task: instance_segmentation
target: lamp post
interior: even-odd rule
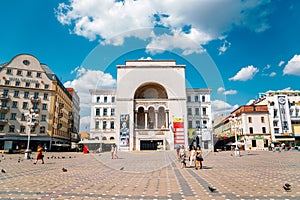
[[[34,127],[35,126],[37,121],[35,121],[35,117],[36,119],[39,115],[35,113],[33,109],[30,109],[28,114],[27,112],[25,115],[27,118],[28,132],[28,136],[27,149],[25,151],[25,159],[30,159],[31,150],[29,149],[30,143],[30,136],[32,127]]]

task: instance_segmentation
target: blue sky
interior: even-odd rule
[[[82,130],[89,130],[89,90],[101,87],[113,87],[115,83],[115,64],[124,64],[125,59],[176,59],[178,64],[186,64],[187,87],[203,88],[208,87],[213,89],[212,96],[214,114],[231,111],[238,106],[246,104],[252,99],[258,97],[258,93],[270,90],[280,90],[284,89],[299,90],[300,70],[300,1],[294,0],[265,0],[238,1],[234,0],[188,0],[184,1],[176,0],[129,1],[99,0],[77,0],[69,1],[47,0],[1,0],[0,5],[1,9],[0,56],[0,63],[9,62],[15,55],[26,53],[34,55],[43,63],[48,65],[57,75],[66,86],[76,88],[81,98]]]

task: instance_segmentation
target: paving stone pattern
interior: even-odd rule
[[[0,199],[43,199],[47,200],[62,199],[150,199],[176,200],[180,199],[193,200],[197,199],[206,200],[252,199],[257,200],[263,199],[274,200],[300,200],[300,152],[296,151],[278,152],[257,151],[247,152],[242,152],[240,157],[233,156],[232,152],[206,153],[204,157],[203,169],[197,170],[189,167],[182,169],[174,151],[159,151],[157,152],[118,152],[119,159],[111,159],[110,153],[93,154],[45,152],[45,164],[38,162],[35,166],[32,160],[26,160],[22,154],[0,154],[0,169],[5,169],[6,173],[0,173]],[[289,183],[293,186],[291,192],[286,192],[283,188],[284,183]],[[218,189],[213,193],[209,191],[208,185]],[[67,172],[62,171],[62,167],[67,168]]]

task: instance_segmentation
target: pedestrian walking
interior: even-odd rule
[[[42,145],[38,145],[37,152],[37,154],[35,162],[32,164],[37,164],[38,159],[39,160],[42,160],[42,164],[44,164],[44,158],[43,160],[44,156],[43,153],[44,149]]]
[[[195,166],[195,156],[196,150],[195,152],[195,147],[193,144],[191,147],[189,158],[190,163],[189,161],[189,166],[191,167]]]
[[[186,156],[184,146],[183,144],[180,149],[180,156],[181,168],[185,168],[186,166]]]
[[[200,164],[200,169],[202,169],[202,163],[203,159],[201,147],[199,146],[198,145],[196,151],[195,155],[196,161],[195,169],[198,170]]]
[[[111,159],[114,159],[114,145],[111,145]]]
[[[118,145],[114,144],[113,151],[113,155],[114,159],[118,159],[117,150],[118,152],[117,146]]]

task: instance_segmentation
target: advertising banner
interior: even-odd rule
[[[173,118],[174,135],[174,145],[175,147],[179,145],[184,145],[185,140],[184,133],[184,119],[182,118]]]
[[[122,114],[124,115],[120,115],[120,147],[129,147],[129,137],[130,139],[129,135],[130,131],[129,133],[129,114]]]

